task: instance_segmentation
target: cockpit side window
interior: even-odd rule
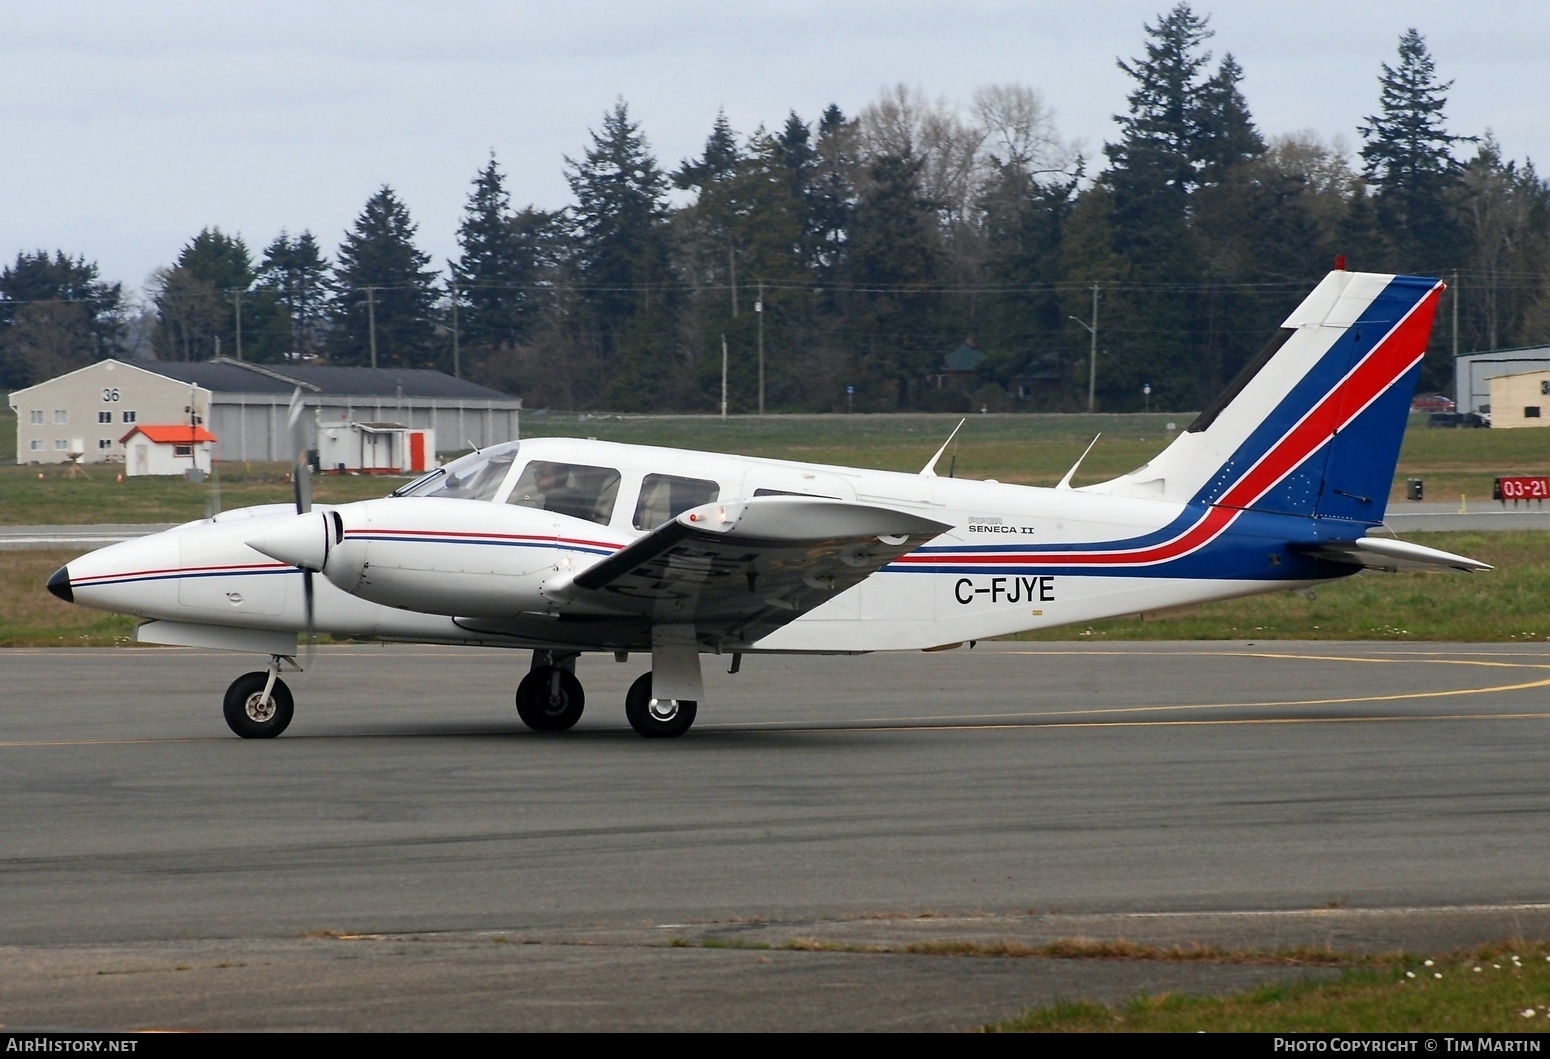
[[[646,530],[655,529],[688,509],[716,501],[719,495],[719,484],[713,481],[660,474],[647,474],[644,478],[633,521],[635,529]]]
[[[611,468],[533,460],[523,469],[508,499],[511,504],[541,509],[606,525],[611,519],[621,479],[619,471]]]
[[[428,474],[394,492],[393,496],[410,496],[486,500],[495,499],[518,454],[518,443],[511,444],[474,452]]]

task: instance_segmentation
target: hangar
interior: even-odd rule
[[[1491,380],[1503,376],[1550,369],[1550,346],[1527,347],[1462,354],[1454,357],[1456,410],[1461,413],[1483,413],[1492,412]]]
[[[63,463],[73,451],[85,451],[83,462],[123,462],[126,453],[120,439],[137,423],[203,425],[218,438],[213,455],[220,461],[274,461],[292,458],[287,430],[288,405],[297,388],[319,429],[356,421],[391,422],[416,430],[429,430],[450,452],[519,438],[521,399],[435,371],[294,364],[260,364],[225,357],[203,362],[101,361],[10,394],[9,403],[17,415],[17,463]]]

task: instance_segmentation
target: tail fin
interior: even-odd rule
[[[1086,488],[1090,491],[1376,524],[1382,521],[1420,365],[1443,284],[1433,279],[1336,271],[1329,274],[1287,319],[1276,336],[1214,403],[1153,461],[1123,477]]]

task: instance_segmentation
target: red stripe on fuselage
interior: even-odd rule
[[[273,563],[253,563],[183,568],[164,568],[108,574],[94,575],[81,578],[71,578],[72,586],[88,586],[95,581],[178,574],[230,573],[235,574],[246,572],[280,569],[294,569],[290,564],[275,562]]]

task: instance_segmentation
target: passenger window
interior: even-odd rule
[[[534,460],[524,468],[508,500],[511,504],[545,510],[606,525],[610,521],[617,496],[620,480],[619,471],[609,468]]]
[[[634,527],[641,530],[650,530],[664,524],[684,511],[716,500],[720,492],[717,482],[659,474],[648,474],[644,478],[634,516]]]

